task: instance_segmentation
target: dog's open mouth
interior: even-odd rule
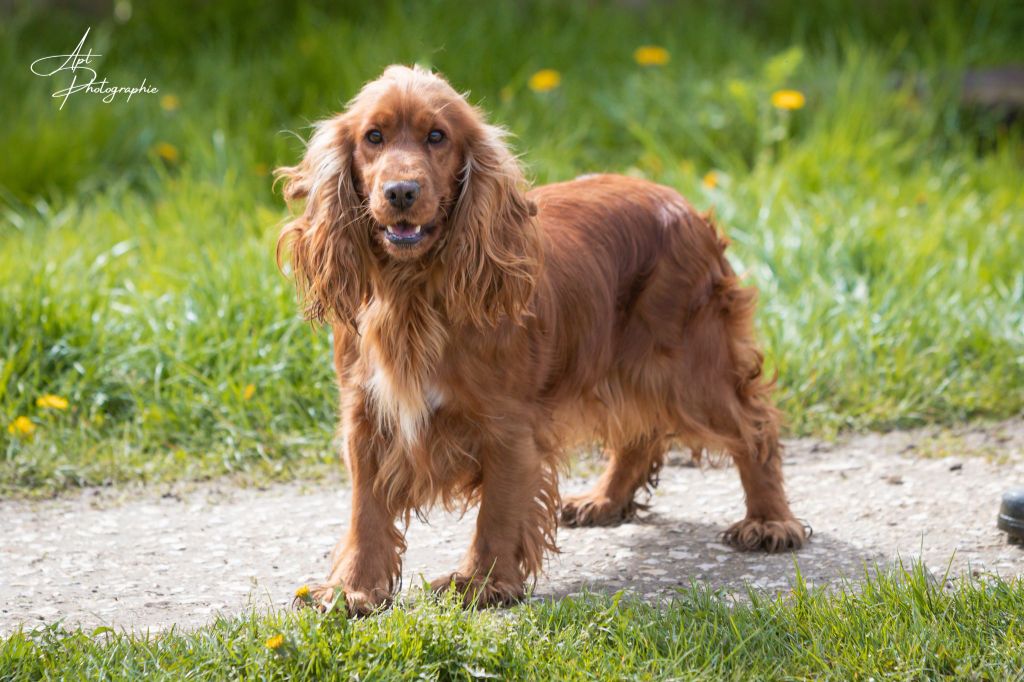
[[[434,229],[434,224],[430,223],[421,225],[414,225],[406,221],[401,221],[391,225],[385,225],[385,235],[388,241],[393,244],[403,246],[417,244],[428,234]]]

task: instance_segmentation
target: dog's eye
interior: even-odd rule
[[[375,145],[383,143],[383,137],[382,133],[378,130],[374,129],[369,131],[365,136],[367,141]]]
[[[428,134],[427,141],[432,144],[437,144],[441,142],[445,139],[445,134],[440,130],[433,130]]]

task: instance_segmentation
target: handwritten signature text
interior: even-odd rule
[[[87,28],[79,43],[70,54],[53,55],[36,59],[30,66],[31,72],[42,77],[52,77],[59,73],[71,73],[71,81],[68,86],[53,93],[52,97],[61,100],[59,109],[63,109],[71,95],[81,92],[92,94],[101,95],[103,103],[111,103],[119,95],[126,95],[125,101],[130,101],[133,96],[139,94],[154,94],[159,92],[159,88],[147,84],[145,77],[138,86],[117,86],[110,84],[105,77],[101,79],[94,67],[94,59],[103,55],[93,52],[91,48],[86,49],[85,43],[91,28]]]

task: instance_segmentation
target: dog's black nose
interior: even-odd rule
[[[409,180],[402,181],[391,181],[383,183],[383,189],[384,195],[390,205],[398,209],[403,210],[412,206],[420,194],[420,185],[417,181]]]

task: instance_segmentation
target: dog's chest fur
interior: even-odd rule
[[[382,430],[391,433],[409,449],[419,443],[433,415],[445,402],[444,391],[437,378],[436,369],[440,364],[447,338],[445,326],[437,313],[428,308],[406,306],[398,307],[374,300],[365,310],[359,322],[361,353],[367,361],[363,386],[373,403]]]

